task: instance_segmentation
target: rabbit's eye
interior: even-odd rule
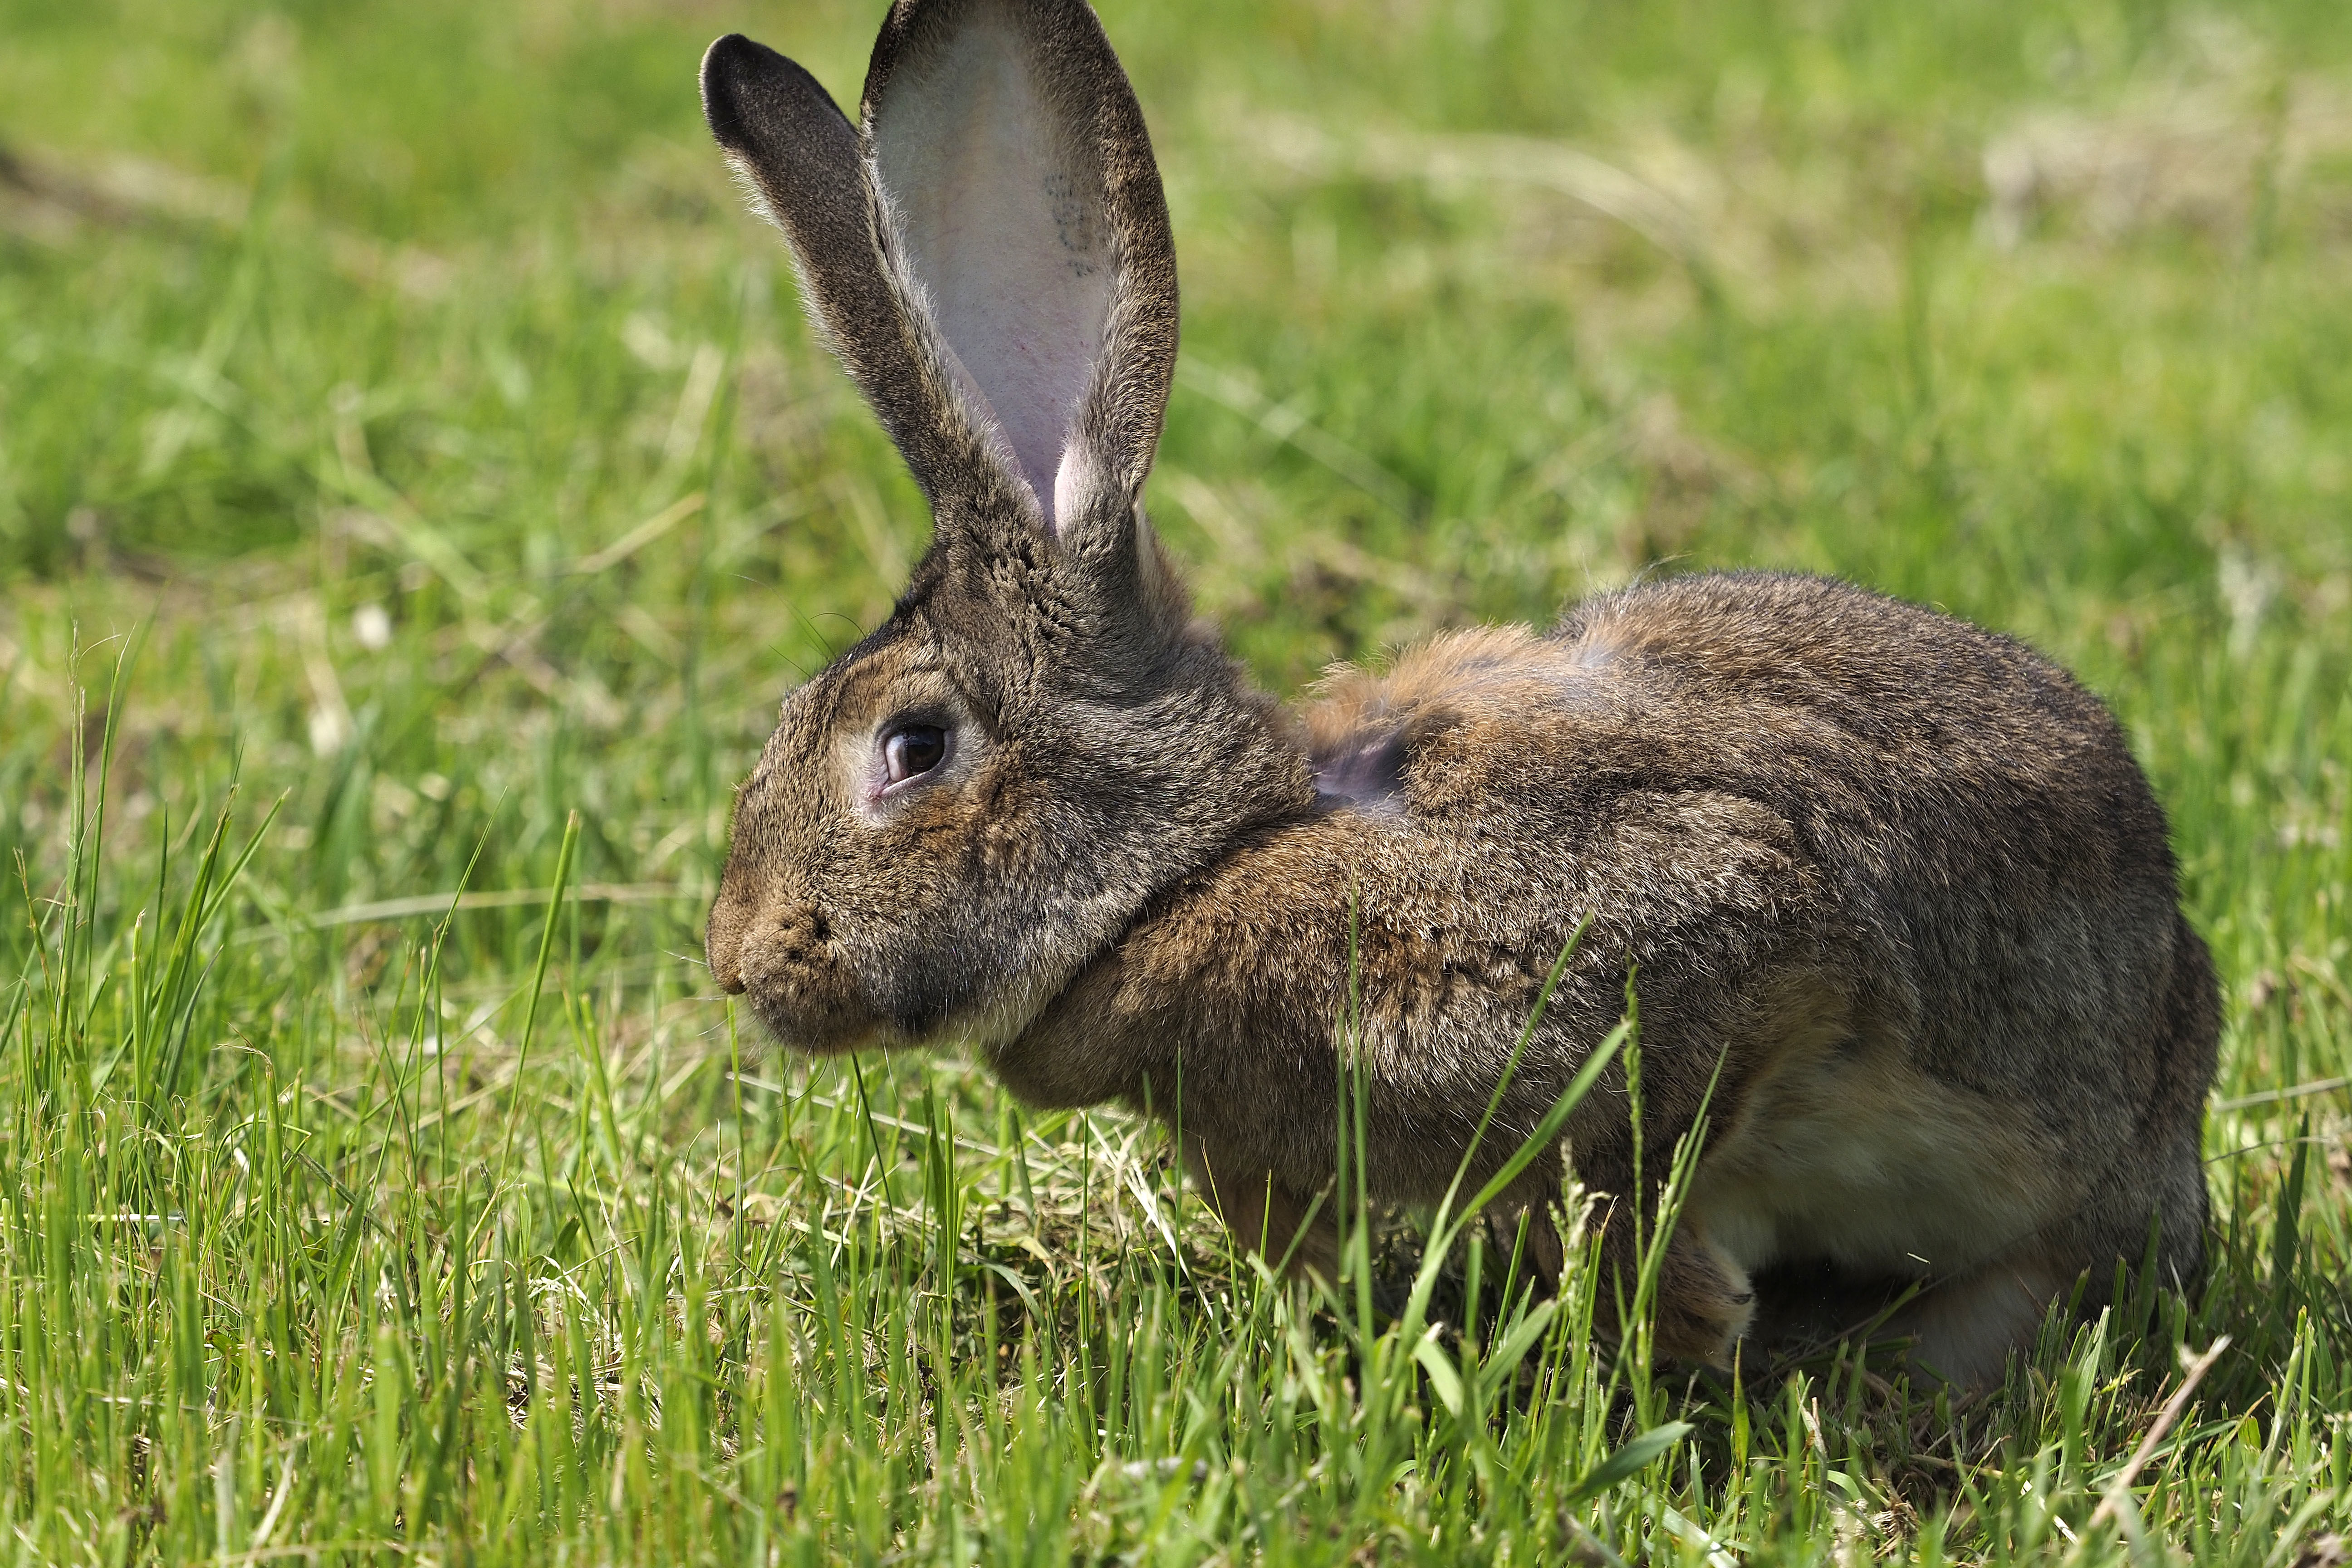
[[[948,752],[947,731],[936,725],[910,724],[893,732],[884,743],[887,786],[927,774],[940,765]]]

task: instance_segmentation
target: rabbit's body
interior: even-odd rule
[[[1778,1262],[1823,1260],[1863,1279],[1977,1276],[2011,1308],[1989,1344],[1929,1342],[1923,1354],[1973,1377],[2087,1268],[2099,1289],[2118,1255],[2137,1259],[2157,1214],[2168,1279],[2196,1277],[2205,1215],[2198,1134],[2217,1026],[2205,949],[2179,916],[2162,817],[2106,710],[2053,666],[2019,646],[1952,620],[1822,579],[1721,575],[1675,580],[1591,601],[1549,638],[1496,629],[1445,637],[1404,656],[1387,678],[1345,673],[1303,714],[1319,797],[1290,819],[1250,828],[1223,857],[1171,888],[990,1061],[1015,1089],[1049,1103],[1181,1101],[1192,1164],[1245,1228],[1272,1182],[1276,1216],[1294,1226],[1336,1169],[1341,1039],[1361,1040],[1374,1196],[1426,1203],[1443,1194],[1553,963],[1582,919],[1591,921],[1519,1064],[1482,1157],[1490,1170],[1515,1148],[1622,1011],[1628,966],[1638,975],[1651,1177],[1714,1086],[1709,1138],[1680,1231],[1688,1318],[1670,1347],[1712,1358],[1746,1321],[1746,1276]],[[1615,1075],[1569,1125],[1579,1173],[1603,1192],[1633,1191],[1625,1082]],[[1539,1168],[1524,1180],[1530,1201],[1553,1179]]]
[[[709,941],[712,971],[784,1040],[815,1050],[967,1037],[1024,1098],[1065,1106],[1120,1100],[1178,1123],[1194,1174],[1245,1241],[1328,1263],[1342,1068],[1369,1088],[1367,1176],[1382,1198],[1432,1199],[1454,1176],[1559,952],[1590,922],[1475,1156],[1490,1170],[1521,1142],[1638,992],[1644,1154],[1637,1181],[1625,1078],[1615,1072],[1567,1126],[1578,1174],[1616,1203],[1604,1249],[1621,1263],[1677,1140],[1706,1109],[1710,1134],[1660,1282],[1658,1342],[1678,1355],[1717,1359],[1749,1322],[1757,1269],[1818,1262],[1863,1281],[1930,1280],[1907,1320],[1941,1371],[1981,1382],[2085,1269],[2096,1290],[2156,1233],[2168,1281],[2195,1277],[2206,1202],[2196,1147],[2218,1024],[2207,955],[2179,914],[2163,817],[2106,710],[2037,655],[1951,619],[1819,578],[1727,575],[1669,580],[1588,601],[1549,637],[1504,627],[1438,637],[1379,676],[1341,672],[1296,716],[1255,689],[1199,623],[1139,505],[1175,362],[1173,245],[1139,110],[1082,0],[899,0],[877,47],[856,128],[799,68],[740,37],[713,46],[703,76],[712,130],[791,239],[811,309],[931,500],[936,538],[887,624],[787,699],[774,736],[740,798]],[[1559,1174],[1537,1166],[1513,1197],[1538,1202]]]

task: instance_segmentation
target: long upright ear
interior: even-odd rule
[[[983,412],[987,445],[1006,455],[1047,531],[1084,550],[1131,538],[1137,503],[1160,434],[1176,358],[1179,311],[1174,253],[1162,189],[1138,101],[1097,17],[1084,0],[896,0],[875,48],[862,104],[869,176],[880,199],[885,263],[923,305],[969,407]]]
[[[788,239],[806,302],[825,340],[875,410],[940,516],[990,513],[1022,504],[999,442],[991,442],[986,414],[970,407],[923,310],[888,267],[879,239],[887,223],[856,131],[819,84],[798,64],[740,35],[729,35],[707,50],[700,74],[706,120],[729,160]]]

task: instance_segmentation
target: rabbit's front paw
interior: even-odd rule
[[[1672,1239],[1660,1270],[1654,1319],[1654,1345],[1660,1355],[1680,1361],[1728,1367],[1733,1344],[1747,1332],[1755,1314],[1756,1293],[1747,1274],[1721,1249],[1684,1231]]]
[[[1339,1234],[1327,1205],[1297,1195],[1262,1163],[1234,1149],[1218,1147],[1194,1131],[1186,1136],[1185,1162],[1201,1194],[1241,1246],[1274,1264],[1286,1265],[1293,1278],[1318,1273],[1329,1282],[1338,1280]]]

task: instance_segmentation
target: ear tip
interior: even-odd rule
[[[707,123],[719,144],[731,150],[740,146],[744,139],[744,90],[763,73],[761,57],[782,58],[740,33],[731,33],[716,39],[705,52],[698,73],[701,99]]]
[[[782,62],[784,58],[740,33],[729,33],[710,43],[702,58],[699,73],[706,93],[715,86],[730,85],[745,76],[760,71],[764,67],[772,71],[772,62]]]
[[[749,153],[762,132],[772,132],[776,123],[806,124],[812,109],[837,119],[840,114],[820,85],[792,59],[741,34],[732,33],[716,39],[705,52],[699,72],[701,96],[707,123],[720,146],[730,153]]]
[[[1111,53],[1107,31],[1090,0],[892,0],[875,45],[861,101],[869,115],[904,58],[920,55],[930,43],[973,19],[975,13],[992,13],[999,21],[1011,24],[1034,43],[1049,39],[1075,41],[1080,49]]]

